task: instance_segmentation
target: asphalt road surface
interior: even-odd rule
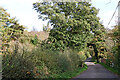
[[[120,78],[118,77],[119,76],[115,74],[106,69],[101,65],[99,64],[93,64],[95,63],[91,62],[91,58],[89,58],[84,62],[88,65],[88,69],[79,75],[72,79],[70,80],[120,80]]]

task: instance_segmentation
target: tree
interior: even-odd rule
[[[0,34],[2,38],[1,37],[2,43],[2,47],[4,51],[5,51],[8,46],[9,48],[9,44],[8,44],[11,40],[15,40],[14,41],[18,39],[21,35],[22,33],[23,35],[24,27],[17,22],[19,21],[14,19],[16,18],[10,18],[10,14],[8,14],[4,8],[0,7],[0,24],[1,22],[0,27],[0,31],[1,33]]]
[[[96,30],[95,31],[92,38],[90,39],[92,39],[88,44],[88,46],[92,46],[94,50],[95,55],[94,56],[96,59],[98,63],[99,61],[99,59],[105,57],[104,55],[107,50],[106,48],[105,39],[105,29],[101,23],[101,27],[100,27]]]
[[[43,20],[49,20],[49,21],[53,27],[50,31],[49,37],[47,41],[46,40],[46,45],[47,43],[49,47],[52,47],[52,49],[60,50],[64,50],[65,47],[68,47],[73,49],[80,50],[86,47],[87,45],[87,41],[88,43],[91,37],[91,33],[96,34],[96,31],[100,29],[98,28],[104,27],[100,24],[99,19],[99,17],[97,17],[98,11],[94,6],[93,8],[89,2],[43,2],[41,3],[37,2],[33,4],[34,9],[38,12],[40,13],[39,18]]]
[[[50,32],[50,28],[51,29],[49,25],[49,22],[48,22],[46,27],[44,24],[43,29],[43,31],[48,32]]]

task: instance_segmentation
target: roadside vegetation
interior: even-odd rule
[[[106,45],[109,45],[107,46],[106,46],[107,52],[105,54],[105,58],[101,60],[101,62],[99,64],[103,65],[105,68],[119,75],[120,75],[120,53],[119,55],[120,51],[120,30],[119,26],[115,25],[117,26],[113,26],[115,27],[111,30],[107,29],[109,30],[106,30],[106,35],[105,33],[106,37]],[[95,61],[94,57],[93,60],[94,61]],[[96,64],[98,63],[96,62],[95,62]]]
[[[39,19],[45,20],[49,20],[47,26],[44,26],[43,31],[39,32],[38,32],[34,30],[30,32],[26,31],[24,26],[19,24],[17,20],[15,18],[11,18],[10,16],[5,9],[0,7],[0,13],[2,16],[0,15],[0,23],[1,21],[0,28],[0,41],[3,43],[0,43],[2,55],[2,68],[3,78],[48,78],[46,79],[53,78],[71,78],[76,76],[87,69],[87,65],[83,64],[86,59],[86,58],[93,57],[93,61],[96,61],[97,63],[102,62],[103,59],[105,59],[104,63],[109,66],[112,66],[118,70],[120,70],[120,61],[119,56],[120,56],[119,52],[120,48],[119,38],[120,32],[118,27],[115,27],[112,31],[112,33],[109,33],[100,22],[100,18],[98,16],[97,18],[98,10],[94,7],[91,6],[93,5],[88,2],[73,2],[75,3],[68,2],[62,3],[64,2],[45,2],[41,3],[37,2],[33,3],[33,7],[39,14]],[[114,43],[114,45],[109,44],[110,48],[108,45],[109,41],[115,42]],[[109,37],[113,39],[108,41],[108,35],[110,35]],[[49,25],[53,26],[53,28],[50,28]]]
[[[120,75],[120,74],[117,69],[114,68],[107,65],[103,63],[98,63],[100,64],[110,71],[116,74]]]

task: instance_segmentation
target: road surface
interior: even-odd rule
[[[120,78],[118,77],[119,76],[109,71],[102,66],[103,65],[98,64],[94,64],[94,62],[91,62],[91,58],[89,58],[85,61],[86,62],[84,63],[88,65],[88,69],[84,72],[72,79],[73,80],[120,80]]]

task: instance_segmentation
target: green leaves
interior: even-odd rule
[[[98,10],[94,7],[92,7],[90,3],[86,2],[47,2],[39,3],[37,2],[33,4],[34,9],[38,12],[39,12],[40,16],[41,19],[44,20],[46,19],[49,20],[50,24],[54,26],[53,27],[50,32],[48,40],[46,43],[48,45],[54,44],[54,49],[59,47],[60,48],[64,50],[64,47],[67,47],[75,49],[80,50],[85,47],[86,47],[86,45],[90,40],[90,36],[93,35],[91,32],[96,34],[97,32],[95,31],[100,29],[99,28],[103,25],[100,25],[99,20],[100,19],[96,16],[98,12]],[[50,41],[52,43],[47,43]]]
[[[31,40],[32,44],[37,45],[38,43],[38,38],[36,34],[34,37],[35,38]]]
[[[2,44],[4,48],[7,47],[6,44],[10,45],[7,43],[10,42],[12,40],[17,40],[21,35],[22,33],[23,35],[24,27],[17,22],[19,21],[14,19],[16,18],[10,18],[10,14],[7,13],[6,10],[0,7],[0,34],[2,38],[1,37],[2,43]]]

